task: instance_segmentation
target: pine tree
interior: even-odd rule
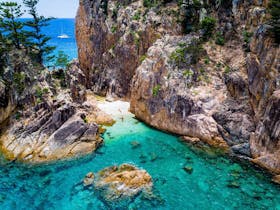
[[[21,10],[21,5],[19,5],[15,2],[1,2],[0,5],[0,20],[1,18],[0,24],[1,32],[2,36],[5,36],[5,39],[9,41],[6,44],[14,46],[18,49],[20,49],[22,44],[24,44],[26,38],[23,29],[23,24],[19,19],[23,14]]]
[[[54,18],[47,18],[38,14],[37,12],[37,8],[36,7],[39,1],[40,0],[23,0],[24,5],[28,8],[28,13],[32,16],[32,20],[25,21],[25,25],[29,27],[31,29],[26,32],[28,39],[28,45],[31,47],[32,51],[31,55],[32,55],[37,62],[43,65],[44,61],[49,61],[51,60],[55,57],[51,55],[55,48],[56,47],[50,46],[49,47],[48,42],[51,38],[42,33],[42,27],[45,27],[49,25],[49,21],[50,21]]]

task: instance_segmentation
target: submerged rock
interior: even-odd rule
[[[151,176],[144,170],[140,169],[133,165],[127,164],[123,164],[119,166],[112,166],[99,171],[96,175],[94,183],[94,187],[100,194],[102,198],[105,202],[111,202],[120,201],[128,199],[132,199],[136,196],[142,193],[151,193],[153,184]]]
[[[91,186],[94,182],[94,177],[95,177],[93,172],[89,172],[85,177],[83,181],[84,188],[85,187]]]
[[[185,169],[183,170],[189,174],[192,174],[193,172],[193,168],[189,166],[186,166],[182,169]]]
[[[239,183],[234,181],[230,181],[227,185],[227,187],[232,188],[240,188],[240,184]]]
[[[140,142],[136,141],[131,141],[130,144],[133,150],[134,149],[139,148],[141,146]]]

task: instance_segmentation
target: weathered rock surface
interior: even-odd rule
[[[128,199],[132,199],[141,193],[151,193],[153,184],[151,176],[144,170],[138,168],[133,165],[127,164],[123,164],[119,166],[114,166],[106,168],[98,172],[95,177],[94,184],[94,188],[99,192],[103,199],[107,202],[113,202],[120,201]]]
[[[138,118],[159,129],[185,136],[189,139],[201,140],[209,144],[225,148],[230,147],[233,153],[239,156],[254,157],[254,162],[278,174],[279,161],[279,137],[277,119],[271,117],[277,116],[275,95],[279,89],[280,80],[279,61],[279,46],[275,44],[269,33],[270,26],[265,24],[269,18],[267,7],[269,1],[200,1],[208,4],[206,8],[193,1],[181,1],[180,6],[174,1],[164,1],[156,6],[144,7],[142,1],[104,1],[100,0],[96,1],[82,0],[80,5],[77,17],[77,38],[79,49],[80,72],[87,87],[102,95],[124,97],[131,95],[131,110]],[[201,29],[197,34],[185,35],[180,33],[190,27],[196,27],[205,16],[211,16],[217,18],[217,27],[211,41],[203,45],[204,51],[197,54],[199,47],[195,42],[192,46],[193,40],[205,32]],[[219,33],[226,43],[223,47],[214,44]],[[181,31],[180,24],[185,27]],[[76,96],[81,91],[77,89]],[[176,51],[183,56],[176,55]]]
[[[192,81],[198,73],[194,67],[190,62],[192,54],[185,55],[189,66],[190,75],[185,75],[185,68],[176,67],[170,57],[172,53],[178,48],[181,42],[191,46],[196,38],[191,36],[182,37],[180,36],[167,36],[157,41],[149,50],[146,58],[136,71],[132,84],[131,105],[131,111],[140,119],[159,129],[178,134],[192,137],[196,137],[212,145],[227,148],[227,145],[220,135],[218,129],[216,121],[212,118],[211,114],[225,97],[222,92],[215,89],[215,85],[223,84],[217,77],[214,84],[196,86],[192,86]]]
[[[252,40],[250,47],[251,53],[249,53],[247,59],[247,64],[248,84],[250,95],[250,101],[252,105],[253,109],[255,113],[256,120],[260,120],[266,110],[266,107],[270,98],[274,91],[280,89],[280,68],[279,63],[280,57],[279,52],[280,50],[279,45],[275,44],[273,39],[269,35],[269,25],[261,25],[256,31]]]
[[[25,105],[33,102],[32,91],[32,85],[35,81],[38,75],[39,69],[35,70],[30,58],[26,54],[24,51],[17,50],[19,51],[13,51],[9,52],[6,56],[6,61],[5,66],[1,66],[3,69],[2,75],[0,75],[0,124],[9,117],[18,105]]]
[[[280,175],[280,90],[276,90],[272,95],[266,108],[265,113],[262,118],[257,127],[256,131],[251,135],[250,144],[252,153],[254,158],[254,162]]]
[[[102,140],[99,134],[98,124],[86,122],[86,116],[87,112],[91,107],[84,106],[65,101],[66,102],[57,101],[52,104],[47,102],[40,103],[32,109],[22,112],[22,115],[20,119],[12,119],[10,126],[1,138],[1,143],[2,151],[6,154],[9,159],[16,159],[33,162],[41,162],[48,161],[89,153],[95,150],[101,145]],[[63,99],[67,97],[66,95],[62,95]]]
[[[280,105],[280,68],[279,63],[280,57],[279,53],[280,49],[279,45],[275,45],[274,41],[269,35],[269,26],[265,25],[261,25],[256,32],[251,43],[251,52],[248,56],[247,61],[248,78],[249,82],[250,102],[254,111],[257,124],[256,130],[252,134],[250,140],[250,147],[254,160],[252,161],[276,174],[280,174]]]
[[[125,1],[119,0],[115,1],[111,0],[107,1],[97,0],[98,1],[82,0],[80,4],[76,19],[76,32],[79,54],[79,60],[81,64],[81,68],[86,76],[87,80],[87,87],[92,89],[96,93],[103,95],[124,97],[130,93],[129,84],[134,74],[136,69],[140,62],[140,57],[144,55],[150,46],[160,37],[166,33],[175,34],[179,34],[181,30],[180,24],[176,22],[176,13],[179,13],[179,9],[176,3],[171,3],[168,7],[158,8],[145,8],[142,1]]]
[[[33,99],[35,105],[31,104],[19,110],[10,117],[7,127],[3,128],[3,132],[0,138],[1,149],[8,159],[32,162],[42,162],[56,160],[89,153],[94,151],[101,145],[103,141],[100,135],[99,125],[111,125],[115,122],[111,117],[97,108],[97,102],[94,97],[90,92],[86,92],[83,86],[75,82],[82,82],[83,76],[82,72],[79,72],[79,66],[74,62],[70,67],[65,79],[65,72],[61,70],[49,72],[49,71],[42,72],[36,83],[30,87]]]

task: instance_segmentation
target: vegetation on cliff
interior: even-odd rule
[[[269,6],[269,8],[271,16],[271,20],[270,22],[273,28],[272,27],[272,32],[273,32],[276,43],[280,44],[280,0],[271,0]]]

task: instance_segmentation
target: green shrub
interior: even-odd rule
[[[223,46],[225,43],[225,39],[221,32],[217,32],[216,35],[215,43],[218,45],[219,45]]]
[[[147,57],[147,55],[142,55],[139,60],[141,64]]]
[[[161,88],[161,86],[160,85],[156,85],[153,89],[153,96],[157,96]]]
[[[48,94],[49,93],[49,89],[47,88],[43,88],[43,94]]]
[[[66,68],[67,64],[68,66],[69,60],[69,56],[67,55],[62,51],[58,51],[58,55],[57,55],[55,64],[57,67]]]
[[[231,72],[231,68],[228,66],[226,66],[224,72],[225,73],[227,74]]]
[[[202,54],[203,50],[203,48],[200,40],[194,40],[191,45],[186,46],[186,44],[180,43],[179,44],[179,48],[177,49],[170,55],[170,59],[175,62],[176,65],[180,67],[181,65],[188,64],[189,60],[191,64],[196,64],[199,60]],[[191,55],[191,56],[190,60],[186,59],[188,58],[187,55]]]
[[[193,0],[192,3],[189,1],[179,0],[178,2],[178,6],[180,7],[184,4],[185,13],[181,16],[180,20],[182,25],[183,32],[185,33],[189,33],[198,29],[200,28],[196,26],[199,26],[200,15],[200,11],[204,6],[201,2],[200,0]]]
[[[271,0],[269,4],[269,11],[271,15],[271,18],[270,23],[272,27],[272,29],[271,30],[275,39],[275,42],[279,44],[280,42],[280,0]]]
[[[84,123],[88,124],[89,121],[87,117],[83,118]]]
[[[117,30],[117,25],[113,25],[111,28],[111,33],[115,33]]]
[[[156,6],[158,2],[157,0],[143,0],[143,6],[149,8]]]
[[[132,20],[140,20],[141,14],[141,12],[139,11],[137,11],[132,18]]]
[[[25,77],[26,77],[24,73],[22,72],[16,72],[16,74],[15,72],[13,76],[14,78],[14,83],[18,92],[21,93],[24,91],[25,87]]]
[[[14,117],[16,120],[20,120],[21,116],[22,116],[20,112],[16,112],[14,116]]]
[[[243,39],[246,44],[249,44],[251,40],[251,38],[253,35],[253,33],[252,32],[244,31],[243,32]]]
[[[211,17],[205,17],[201,22],[200,27],[203,31],[203,38],[204,40],[208,40],[212,35],[214,30],[215,30],[216,24],[216,19]]]
[[[183,72],[183,76],[187,77],[191,77],[193,75],[193,71],[191,69],[187,69],[189,70],[186,70]]]
[[[37,99],[41,99],[42,100],[43,95],[43,91],[40,87],[36,87],[35,94],[35,95]]]

